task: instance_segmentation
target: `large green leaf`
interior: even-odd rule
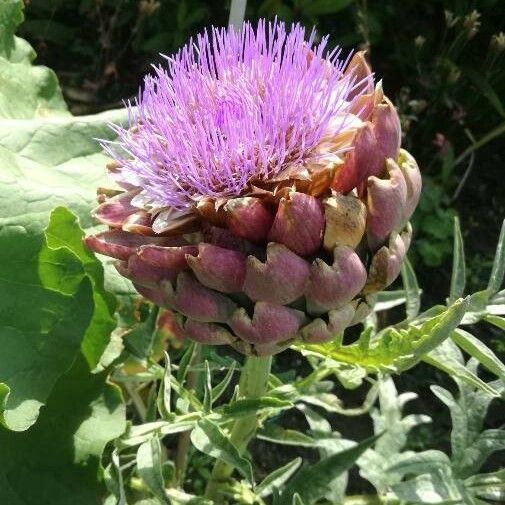
[[[58,206],[68,206],[81,220],[81,225],[86,229],[93,225],[89,212],[95,204],[96,187],[106,183],[104,167],[108,159],[103,153],[95,137],[112,138],[107,122],[122,122],[126,114],[122,111],[111,111],[94,116],[21,120],[0,120],[0,161],[2,168],[0,175],[0,226],[19,224],[26,226],[32,231],[40,230],[46,225],[49,211]]]
[[[112,317],[113,305],[104,292],[101,266],[97,260],[81,248],[82,231],[77,224],[75,216],[65,209],[59,207],[52,214],[46,233],[30,234],[23,226],[5,226],[0,229],[0,345],[2,349],[0,356],[0,382],[4,382],[5,399],[1,418],[5,426],[14,430],[25,430],[35,422],[40,408],[45,402],[58,378],[70,368],[82,345],[83,353],[92,368],[96,364],[93,356],[100,356],[106,346],[114,321]]]
[[[7,505],[95,505],[102,503],[104,492],[102,483],[98,481],[100,458],[106,443],[120,435],[125,430],[125,409],[118,389],[105,383],[106,376],[102,374],[90,375],[86,361],[80,356],[69,371],[60,377],[37,423],[28,430],[21,433],[10,432],[0,427],[0,503]]]
[[[0,96],[0,118],[28,119],[38,117],[44,117],[56,115],[63,116],[68,116],[69,114],[54,72],[46,67],[30,65],[36,54],[28,43],[14,36],[14,31],[23,20],[23,2],[19,0],[3,0],[0,4],[0,80],[2,84]]]

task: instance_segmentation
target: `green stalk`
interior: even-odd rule
[[[262,357],[248,356],[246,360],[241,372],[239,384],[239,398],[256,398],[261,396],[266,392],[271,366],[272,356]],[[240,418],[236,420],[231,430],[230,437],[232,443],[237,447],[238,451],[242,454],[255,433],[258,425],[258,420],[256,414]],[[204,496],[215,501],[218,496],[220,485],[230,477],[233,471],[233,467],[221,460],[217,460],[215,464],[209,481]]]

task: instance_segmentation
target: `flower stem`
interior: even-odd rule
[[[239,384],[239,398],[258,398],[266,392],[272,359],[272,356],[262,357],[248,356],[246,360],[241,372]],[[235,445],[241,455],[245,450],[249,442],[254,436],[258,424],[258,420],[256,414],[240,418],[236,420],[231,430],[230,437],[231,442]],[[217,460],[215,464],[209,481],[206,488],[205,497],[216,501],[219,490],[220,484],[227,480],[231,475],[233,471],[233,467],[222,460]]]

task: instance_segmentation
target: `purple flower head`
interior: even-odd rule
[[[316,44],[313,30],[306,41],[305,29],[297,23],[287,30],[284,23],[260,21],[256,29],[247,21],[240,30],[217,28],[202,33],[188,43],[175,55],[167,58],[167,67],[155,66],[154,75],[146,76],[143,89],[129,110],[130,128],[112,125],[119,138],[117,143],[104,143],[104,147],[121,165],[120,179],[143,189],[137,201],[153,208],[171,207],[183,211],[205,198],[216,198],[242,195],[252,184],[303,168],[304,164],[318,161],[321,157],[330,162],[348,148],[340,147],[332,151],[322,147],[328,138],[332,138],[350,125],[355,117],[348,113],[355,101],[371,83],[371,76],[365,84],[350,72],[343,74],[349,59],[340,60],[340,49],[327,51],[327,38]]]

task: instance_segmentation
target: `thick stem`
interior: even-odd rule
[[[250,356],[247,357],[241,373],[239,384],[239,394],[240,398],[256,398],[261,396],[266,392],[271,365],[272,360],[271,356],[265,357],[258,357]],[[232,442],[237,448],[240,453],[244,452],[248,444],[255,434],[258,422],[256,414],[236,419],[230,434],[230,438]],[[217,460],[215,464],[209,481],[207,485],[205,496],[213,500],[217,499],[220,484],[228,479],[231,475],[233,471],[233,467],[221,460]]]

